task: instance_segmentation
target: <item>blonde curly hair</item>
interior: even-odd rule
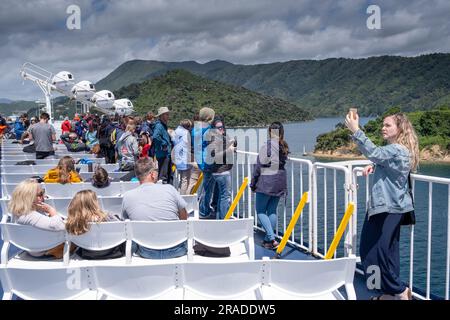
[[[409,120],[405,114],[401,113],[398,113],[388,116],[393,118],[397,126],[398,130],[398,134],[394,142],[405,146],[409,150],[410,158],[410,166],[412,171],[416,171],[419,164],[419,147],[418,138],[414,128]]]

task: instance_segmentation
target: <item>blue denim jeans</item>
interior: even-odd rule
[[[230,207],[231,203],[231,172],[228,171],[226,174],[217,175],[213,175],[213,179],[216,185],[216,191],[218,195],[217,206],[216,219],[220,219],[223,220]]]
[[[272,196],[257,192],[256,193],[256,209],[257,215],[261,225],[266,233],[263,241],[269,242],[275,239],[275,235],[274,230],[276,228],[277,220],[277,208],[280,198],[281,197]]]
[[[208,172],[203,172],[203,175],[202,190],[200,194],[199,207],[199,213],[200,217],[208,217],[212,212],[213,211],[211,207],[211,199],[214,189],[215,181],[212,175],[212,173]]]
[[[143,258],[152,259],[166,259],[179,257],[187,254],[187,243],[185,242],[171,248],[159,250],[146,248],[138,245],[134,242],[132,244],[132,252],[137,254]]]

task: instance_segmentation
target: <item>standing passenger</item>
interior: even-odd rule
[[[405,115],[398,113],[384,118],[382,130],[383,139],[389,144],[377,148],[359,127],[359,118],[356,113],[352,115],[348,114],[345,121],[347,126],[353,133],[353,138],[362,154],[374,163],[364,169],[364,175],[374,172],[374,176],[368,210],[361,233],[360,254],[362,263],[367,277],[371,275],[374,265],[379,268],[382,295],[375,298],[377,300],[411,300],[411,290],[400,280],[400,254],[399,250],[400,228],[402,221],[407,214],[414,210],[412,197],[410,192],[409,179],[410,172],[416,170],[419,156],[417,136],[411,123]]]
[[[172,163],[171,156],[172,146],[172,142],[169,134],[167,124],[168,126],[169,114],[170,110],[166,107],[162,107],[158,109],[158,113],[156,117],[160,118],[156,121],[152,138],[152,142],[155,147],[155,154],[158,164],[158,171],[159,177],[157,178],[165,184],[172,184]]]
[[[287,177],[285,167],[289,151],[288,145],[284,139],[284,130],[283,125],[279,122],[273,122],[269,127],[268,133],[269,139],[265,145],[260,150],[257,158],[257,162],[254,167],[252,179],[250,187],[256,194],[256,210],[258,218],[262,226],[266,233],[263,244],[266,249],[276,249],[279,244],[275,239],[274,230],[277,224],[277,208],[280,198],[287,194]]]

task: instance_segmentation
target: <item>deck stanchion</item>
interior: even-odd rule
[[[325,257],[326,260],[330,259],[333,257],[334,253],[336,250],[340,240],[348,224],[349,220],[352,215],[354,211],[354,207],[355,207],[353,202],[350,202],[348,206],[341,222],[336,233],[328,251]]]
[[[229,209],[224,219],[224,220],[228,220],[231,216],[238,203],[244,192],[248,184],[248,177],[245,177],[243,183],[242,183],[238,192]]]
[[[203,178],[203,172],[201,172],[198,179],[196,183],[192,189],[191,191],[191,195],[196,193],[199,187],[202,182]]]
[[[292,232],[297,221],[300,216],[307,201],[308,197],[308,192],[304,192],[291,220],[282,239],[280,244],[277,249],[274,258],[278,260],[281,256],[282,251],[283,251]]]

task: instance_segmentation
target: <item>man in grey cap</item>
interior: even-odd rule
[[[155,123],[152,139],[155,149],[155,155],[158,162],[158,179],[165,183],[172,184],[172,163],[171,159],[172,143],[168,130],[167,124],[169,119],[169,115],[170,111],[168,107],[160,107],[156,116],[158,119]]]

